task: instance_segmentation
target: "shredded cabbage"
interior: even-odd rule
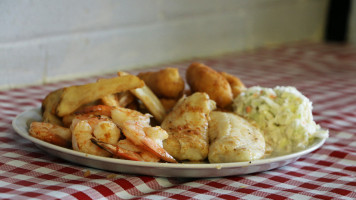
[[[312,112],[312,102],[294,87],[286,86],[288,87],[278,86],[274,88],[265,88],[257,86],[254,86],[241,93],[238,97],[234,99],[233,106],[234,112],[241,116],[254,121],[256,124],[264,133],[266,144],[268,146],[272,149],[274,155],[281,155],[299,151],[306,148],[313,140],[316,137],[324,138],[328,137],[328,131],[320,128],[321,127],[314,122]]]

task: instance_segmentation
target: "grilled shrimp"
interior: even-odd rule
[[[70,147],[71,145],[71,139],[72,135],[70,129],[49,123],[43,122],[32,122],[30,126],[29,133],[32,136],[36,138],[50,143],[53,144],[64,147]]]
[[[74,150],[94,155],[109,157],[111,154],[93,143],[92,144],[91,138],[93,137],[100,141],[102,141],[111,144],[116,144],[119,139],[121,134],[119,129],[108,117],[102,116],[95,116],[79,115],[73,119],[72,124],[70,128],[72,132],[72,146]]]
[[[92,137],[91,141],[102,148],[110,153],[115,157],[121,158],[129,160],[137,161],[156,162],[160,161],[160,158],[147,151],[146,150],[134,145],[133,143],[126,139],[121,140],[115,145],[100,141]]]
[[[135,110],[125,108],[100,105],[101,106],[92,106],[85,109],[82,112],[85,116],[91,113],[97,114],[103,114],[107,116],[112,118],[113,123],[114,123],[121,129],[123,134],[127,140],[131,142],[130,146],[136,146],[140,150],[125,149],[127,150],[141,154],[142,159],[146,161],[159,161],[160,159],[164,160],[168,162],[176,162],[176,160],[170,155],[167,152],[163,147],[163,140],[169,137],[168,136],[167,132],[158,126],[154,127],[150,127],[150,119],[151,115],[147,114],[143,114]],[[120,155],[120,151],[112,151],[116,148],[123,149],[123,153],[127,153],[124,148],[130,145],[122,145],[125,144],[121,141],[118,143],[111,143],[97,138],[92,140],[96,144],[104,149],[109,152],[116,156],[124,158],[126,156],[121,154]],[[130,160],[138,160],[137,157],[130,155],[125,155],[133,158]],[[75,122],[73,120],[73,125]]]
[[[149,123],[150,123],[150,115],[141,113],[137,111],[124,108],[116,108],[118,107],[112,109],[111,116],[114,122],[121,128],[123,133],[130,142],[139,147],[168,162],[176,162],[176,160],[163,148],[162,141],[168,137],[167,132],[159,127],[151,127]]]

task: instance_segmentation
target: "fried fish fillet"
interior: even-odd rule
[[[170,155],[179,160],[201,161],[207,158],[209,145],[208,132],[207,134],[209,113],[216,108],[216,103],[212,100],[210,100],[208,94],[197,92],[188,97],[184,97],[180,99],[171,111],[162,122],[161,127],[166,130],[169,136],[163,143],[164,147]]]
[[[254,160],[259,159],[265,154],[265,142],[264,137],[260,130],[251,124],[243,118],[233,113],[224,112],[218,111],[214,111],[210,113],[208,133],[210,142],[208,159],[210,163],[220,163],[233,162],[250,161]]]

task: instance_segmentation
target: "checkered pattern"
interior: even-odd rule
[[[272,49],[263,49],[249,53],[228,55],[211,59],[195,59],[218,70],[225,71],[237,75],[248,86],[258,85],[266,87],[272,87],[278,85],[292,85],[296,87],[313,101],[315,119],[321,126],[330,130],[330,137],[321,148],[301,158],[292,164],[270,171],[248,175],[206,179],[160,178],[156,177],[116,174],[69,163],[65,161],[47,154],[28,141],[17,135],[10,125],[15,116],[27,109],[39,106],[45,95],[52,90],[69,85],[86,83],[95,81],[98,77],[89,78],[10,90],[0,92],[0,199],[113,199],[117,198],[128,199],[134,198],[153,199],[161,199],[165,198],[176,199],[283,199],[287,198],[300,199],[318,198],[323,199],[356,199],[356,48],[349,46],[318,44],[296,44]],[[179,67],[182,73],[192,61],[171,64],[172,67]]]

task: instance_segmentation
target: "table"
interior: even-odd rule
[[[27,109],[40,106],[42,100],[51,90],[71,85],[93,82],[100,77],[110,77],[114,74],[91,77],[36,86],[31,86],[8,90],[0,92],[0,199],[7,199],[114,199],[118,198],[127,199],[133,198],[156,199],[168,198],[173,199],[229,199],[233,198],[250,199],[281,199],[285,198],[300,199],[316,198],[327,199],[356,199],[356,48],[351,46],[334,44],[310,43],[299,43],[281,46],[274,48],[266,48],[248,52],[231,54],[207,59],[193,59],[186,61],[157,66],[159,68],[170,66],[179,68],[183,74],[187,66],[194,61],[202,62],[218,70],[229,72],[237,76],[248,86],[259,85],[265,87],[273,87],[277,85],[290,85],[294,86],[313,101],[314,120],[323,127],[330,130],[330,136],[322,147],[292,163],[283,167],[265,172],[238,176],[200,179],[196,178],[170,178],[123,174],[115,173],[73,164],[48,154],[38,148],[32,143],[22,138],[12,129],[11,122],[16,116]],[[139,69],[131,72],[136,74]]]

